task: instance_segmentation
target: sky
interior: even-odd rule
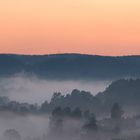
[[[0,53],[7,53],[30,54],[41,54],[64,53],[83,53],[87,54],[108,55],[140,55],[140,0],[0,0]]]

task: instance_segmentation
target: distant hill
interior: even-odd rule
[[[72,80],[77,79],[110,79],[126,77],[140,77],[140,56],[129,56],[119,57],[99,56],[93,55],[71,54],[67,54],[45,55],[32,56],[28,55],[17,55],[5,54],[1,54],[0,57],[0,76],[11,76],[18,73],[34,74],[39,77],[58,80],[63,79],[68,79]]]

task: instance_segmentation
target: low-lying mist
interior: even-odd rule
[[[0,136],[2,136],[5,130],[11,129],[18,130],[19,133],[20,131],[20,135],[24,137],[31,136],[37,137],[44,134],[45,132],[46,134],[48,130],[49,118],[48,116],[43,116],[27,115],[20,115],[8,112],[1,112],[0,119]]]
[[[6,96],[10,98],[10,100],[5,97],[1,97],[0,102],[0,140],[94,140],[140,140],[140,118],[139,111],[136,111],[137,114],[131,115],[125,115],[127,114],[131,114],[130,108],[126,109],[126,107],[120,104],[113,101],[112,100],[113,104],[108,104],[109,99],[105,102],[101,102],[98,97],[101,99],[105,99],[102,93],[97,97],[92,96],[89,92],[84,91],[90,91],[94,95],[103,90],[111,83],[111,80],[105,81],[63,81],[45,80],[34,77],[29,77],[20,75],[7,78],[0,78],[0,96]],[[108,89],[109,93],[113,93],[115,86],[115,91],[119,97],[124,93],[124,88],[129,90],[126,91],[126,96],[123,101],[129,97],[129,91],[135,91],[132,89],[137,89],[135,95],[139,94],[139,80],[119,80],[113,83]],[[71,93],[70,95],[64,96],[59,93],[52,94],[55,92],[61,92],[62,94],[66,94]],[[47,100],[50,101],[53,94],[53,97],[50,103],[43,101]],[[110,95],[113,100],[114,94]],[[137,107],[140,105],[136,103]],[[139,99],[139,96],[135,96]],[[32,103],[38,103],[33,105]],[[30,104],[23,103],[25,102]],[[131,87],[130,89],[127,87]]]
[[[63,118],[62,121],[60,116],[58,116],[54,115],[52,119],[52,116],[46,115],[45,116],[41,115],[21,115],[8,112],[3,112],[0,116],[0,140],[139,140],[139,137],[140,127],[132,123],[133,119],[130,118],[126,119],[120,119],[119,122],[116,120],[109,119],[104,119],[100,121],[95,120],[91,119],[90,122],[85,119],[80,117],[78,118]]]
[[[89,91],[94,95],[101,91],[103,91],[111,82],[110,80],[106,81],[85,81],[87,80],[79,81],[65,81],[59,80],[61,81],[49,80],[45,80],[34,77],[20,76],[12,76],[14,77],[5,78],[1,78],[0,81],[0,95],[2,96],[6,96],[13,100],[21,102],[35,103],[39,103],[39,104],[46,100],[50,101],[51,98],[54,92],[61,92],[62,94],[66,94],[71,92],[74,89],[78,89],[86,91]]]

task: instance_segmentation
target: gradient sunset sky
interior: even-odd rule
[[[0,0],[0,53],[7,53],[30,54],[39,54],[62,53],[84,53],[88,54],[109,55],[140,55],[140,0]]]

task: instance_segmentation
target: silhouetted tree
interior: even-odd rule
[[[83,113],[83,117],[86,119],[88,119],[90,116],[90,112],[91,111],[87,110]]]
[[[62,117],[63,115],[63,111],[61,107],[56,107],[52,112],[52,116],[56,118]]]
[[[42,113],[45,113],[49,111],[49,105],[48,101],[46,101],[41,105],[40,110]]]
[[[84,128],[88,131],[97,131],[98,129],[98,127],[95,115],[94,114],[90,114],[92,115],[88,118],[88,122],[84,125]]]
[[[81,118],[82,117],[82,113],[79,107],[78,107],[74,109],[72,113],[72,116],[75,118]]]
[[[63,112],[61,108],[62,107],[57,107],[52,111],[52,115],[50,121],[51,132],[55,133],[56,134],[60,133],[62,131],[63,123]]]
[[[63,109],[63,112],[64,116],[69,117],[73,116],[72,115],[72,112],[70,107],[67,107]]]
[[[55,103],[60,99],[61,99],[62,96],[60,92],[56,93],[54,93],[51,99],[51,103]]]
[[[121,131],[121,127],[122,117],[124,112],[122,108],[118,103],[114,103],[111,110],[111,117],[113,121],[112,124],[114,128],[113,127],[113,131],[115,134],[119,134]]]
[[[111,118],[114,119],[121,119],[123,115],[124,112],[122,108],[118,103],[114,103],[111,109]]]

